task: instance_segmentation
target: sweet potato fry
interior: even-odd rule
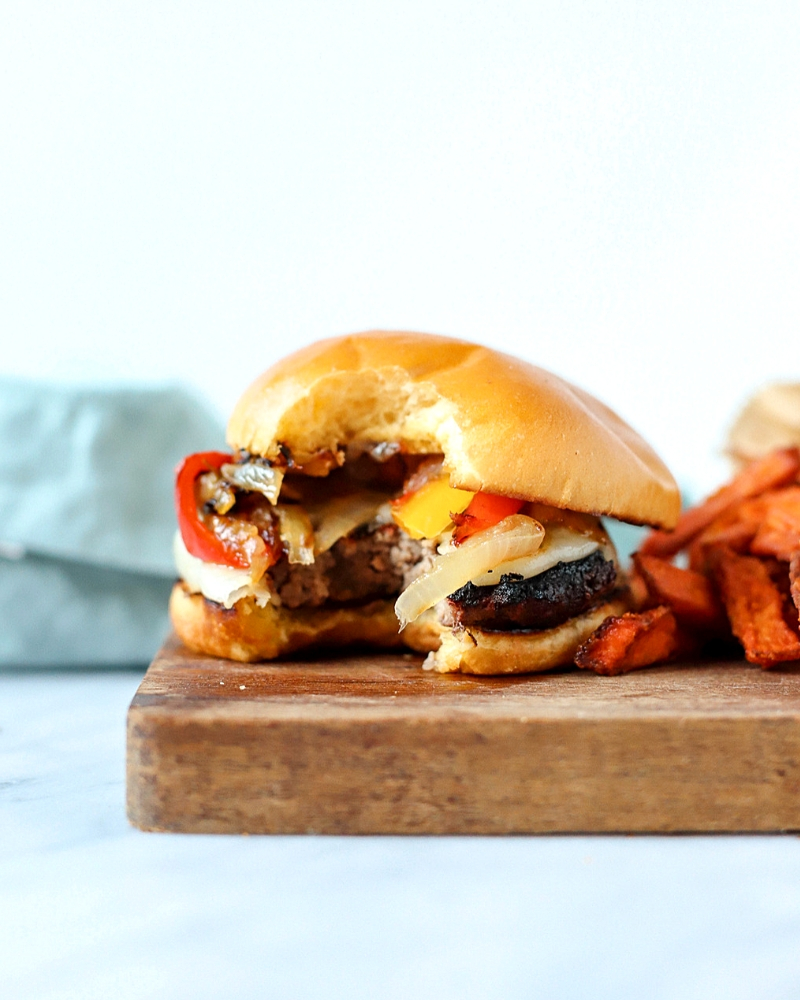
[[[750,550],[753,554],[769,556],[788,562],[794,553],[800,550],[800,487],[792,486],[773,494],[770,498],[757,531],[750,544]]]
[[[708,635],[723,635],[728,632],[723,611],[708,578],[700,573],[689,569],[680,568],[662,559],[637,553],[633,558],[635,566],[645,581],[652,603],[669,607],[680,624]]]
[[[776,664],[800,659],[800,638],[796,625],[797,616],[792,624],[786,597],[771,576],[769,564],[764,560],[751,556],[741,556],[729,550],[718,550],[715,554],[713,569],[733,632],[744,648],[746,659],[766,669]]]
[[[684,643],[675,617],[668,607],[660,606],[646,611],[607,618],[582,645],[576,655],[575,662],[578,667],[608,676],[625,673],[638,668],[669,660],[683,650]]]
[[[800,612],[800,550],[791,557],[789,570],[790,590],[791,597],[796,609]]]
[[[674,532],[654,531],[645,540],[640,550],[644,554],[668,559],[685,547],[702,531],[731,506],[738,501],[759,495],[768,490],[787,484],[795,479],[800,468],[800,453],[795,447],[775,451],[749,464],[729,483],[700,504],[682,513]]]
[[[708,553],[719,547],[726,547],[743,554],[747,554],[750,545],[765,517],[769,498],[780,495],[780,491],[772,491],[761,496],[736,502],[694,538],[689,547],[689,567],[698,572],[707,573],[710,565]]]

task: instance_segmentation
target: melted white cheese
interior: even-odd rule
[[[208,599],[230,609],[241,598],[252,596],[260,607],[266,606],[273,597],[262,579],[254,584],[251,579],[250,571],[207,562],[190,554],[186,548],[179,531],[176,531],[173,543],[173,552],[176,566],[179,574],[192,593],[201,593]]]
[[[499,583],[502,575],[512,573],[517,574],[526,579],[540,574],[550,569],[560,562],[573,562],[584,558],[601,547],[599,542],[561,526],[556,525],[547,528],[544,540],[541,546],[534,554],[505,562],[475,577],[471,582],[477,586],[490,586]]]

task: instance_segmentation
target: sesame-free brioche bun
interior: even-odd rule
[[[358,643],[387,648],[408,646],[407,638],[400,634],[392,600],[377,600],[355,607],[308,608],[286,609],[270,603],[261,608],[252,598],[242,598],[230,609],[206,599],[202,594],[191,593],[184,583],[178,581],[173,588],[170,600],[170,614],[178,637],[192,650],[244,662],[275,659],[309,647],[339,647]]]
[[[282,445],[299,465],[321,452],[354,442],[400,442],[410,452],[443,454],[454,487],[546,503],[553,506],[666,528],[674,527],[680,510],[679,490],[669,471],[644,440],[610,409],[584,391],[520,359],[464,341],[421,333],[376,331],[319,341],[277,362],[248,388],[236,407],[227,428],[230,445],[268,458],[278,458]]]
[[[429,612],[407,626],[400,635],[392,601],[378,600],[362,606],[287,610],[270,604],[260,608],[251,598],[245,598],[229,609],[190,592],[184,583],[176,583],[171,596],[170,611],[178,637],[192,650],[243,662],[270,660],[310,648],[346,647],[358,644],[384,648],[407,647],[419,653],[431,653],[426,665],[437,671],[490,675],[539,672],[572,663],[576,648],[609,616],[623,614],[630,605],[618,595],[553,628],[544,630],[486,631],[471,627],[454,633]]]

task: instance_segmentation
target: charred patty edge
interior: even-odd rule
[[[614,591],[618,585],[617,565],[599,549],[582,559],[569,562],[560,562],[544,572],[533,577],[523,578],[516,574],[505,574],[496,585],[481,587],[468,583],[447,598],[447,624],[457,627],[472,627],[487,631],[544,631],[586,612]]]

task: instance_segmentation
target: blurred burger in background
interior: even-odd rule
[[[759,390],[749,399],[735,420],[728,434],[726,450],[739,467],[776,449],[800,446],[800,383],[770,383]]]

